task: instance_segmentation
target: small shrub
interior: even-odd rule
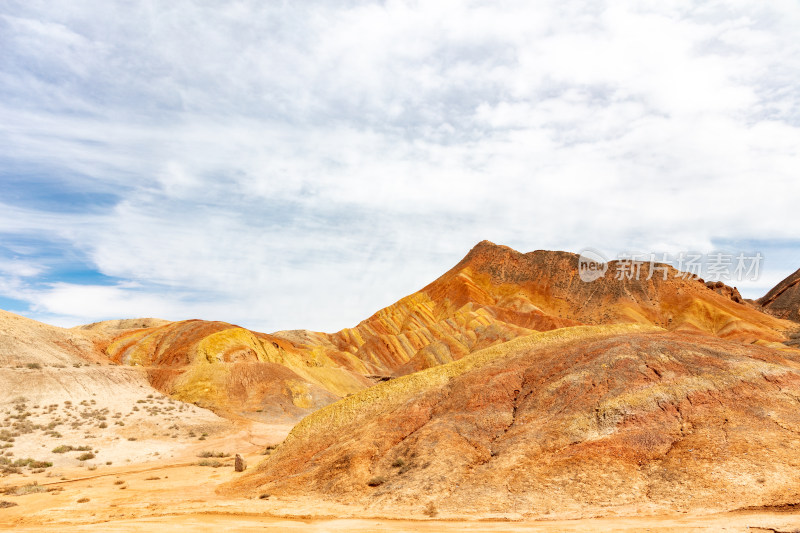
[[[223,465],[224,464],[217,460],[211,460],[205,459],[197,463],[200,466],[205,466],[217,468],[223,466]]]
[[[266,493],[262,493],[259,497],[259,499],[268,499],[270,496],[270,494]]]
[[[228,453],[217,451],[204,451],[200,453],[199,452],[198,457],[205,458],[221,458],[230,457],[230,453]]]
[[[383,484],[387,481],[385,477],[379,476],[370,479],[367,483],[367,485],[371,487],[375,487],[379,486]]]
[[[391,466],[396,468],[400,468],[406,465],[405,461],[402,458],[398,458],[393,461]]]
[[[22,467],[28,466],[28,468],[35,469],[52,467],[52,462],[40,461],[30,458],[26,458],[24,459],[18,459],[14,461],[13,466]]]
[[[430,501],[427,505],[423,511],[423,513],[427,516],[431,517],[435,517],[438,513],[438,511],[433,501]]]
[[[11,493],[18,496],[23,495],[45,492],[46,488],[39,486],[37,482],[36,482],[18,487],[13,487]]]
[[[116,485],[121,485],[125,483],[125,481],[123,480],[117,480],[113,483]]]
[[[90,501],[90,499],[86,497],[84,497],[77,500],[77,503],[85,503]]]
[[[29,369],[41,369],[42,367],[40,363],[32,362],[34,363],[27,363],[26,366]]]
[[[17,503],[8,501],[0,501],[0,508],[6,508],[15,506],[19,505]]]
[[[76,458],[80,461],[84,461],[89,460],[95,458],[95,454],[90,452],[88,452],[80,455]]]
[[[73,447],[69,445],[62,445],[58,446],[52,450],[52,453],[65,453],[73,450]]]

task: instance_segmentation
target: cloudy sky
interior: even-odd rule
[[[800,266],[800,4],[793,0],[708,2],[494,1],[276,2],[252,1],[3,1],[0,5],[0,307],[62,326],[109,318],[143,316],[220,319],[265,331],[299,328],[333,331],[355,323],[439,276],[483,238],[521,250],[595,248],[605,253],[702,251],[761,252],[765,258],[759,280],[737,283],[745,296],[756,297]]]

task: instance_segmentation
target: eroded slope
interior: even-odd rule
[[[596,514],[729,509],[800,502],[800,471],[795,451],[800,444],[800,353],[739,344],[706,336],[678,334],[640,326],[574,327],[528,336],[472,354],[458,361],[378,385],[316,412],[299,423],[279,450],[244,479],[226,489],[238,495],[268,493],[288,497],[316,497],[367,508],[390,516],[421,512],[431,506],[445,516],[522,512],[526,516],[590,516]]]

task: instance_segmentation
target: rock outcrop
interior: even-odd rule
[[[235,455],[234,468],[235,472],[244,472],[246,469],[246,462],[244,458],[239,454],[238,453]]]

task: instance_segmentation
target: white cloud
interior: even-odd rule
[[[800,50],[795,37],[800,11],[796,3],[590,2],[411,2],[298,4],[173,2],[166,6],[117,2],[58,4],[32,1],[0,8],[0,163],[6,168],[45,174],[51,188],[116,196],[111,204],[66,212],[1,196],[0,229],[7,234],[54,240],[120,284],[81,288],[80,284],[26,281],[25,298],[40,316],[84,321],[131,314],[227,319],[263,329],[298,327],[332,330],[352,324],[438,276],[483,237],[527,250],[545,247],[577,251],[588,244],[608,251],[712,249],[714,239],[796,239],[800,126]],[[31,269],[51,269],[53,259],[25,262]]]
[[[41,266],[28,261],[16,259],[12,261],[4,260],[0,261],[0,273],[16,278],[32,277],[41,274],[44,270]]]

